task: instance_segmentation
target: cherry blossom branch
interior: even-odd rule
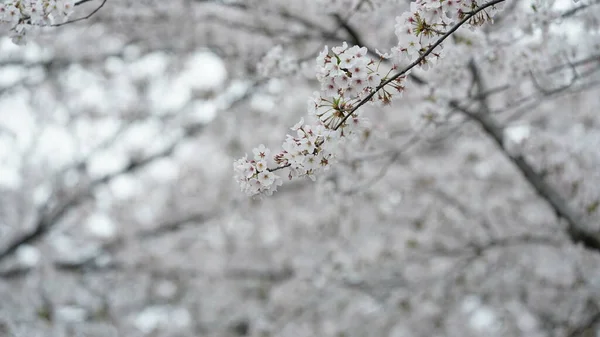
[[[56,27],[62,26],[64,25],[74,23],[79,21],[86,20],[90,18],[94,15],[104,6],[107,1],[108,0],[102,0],[102,3],[95,9],[86,16],[79,18],[67,21],[63,23],[58,24],[54,24],[51,26]],[[92,0],[83,0],[75,4],[75,6],[79,5]]]
[[[337,14],[333,15],[340,28],[343,28],[346,33],[350,36],[352,44],[356,45],[367,46],[369,54],[374,56],[378,58],[379,56],[374,51],[375,49],[370,47],[363,42],[358,31],[352,27],[348,21]],[[423,85],[427,84],[425,80],[414,74],[409,74],[409,78],[415,83],[419,85]]]
[[[469,13],[434,43],[414,61],[408,66],[401,71],[393,75],[385,81],[384,81],[379,85],[369,94],[363,98],[360,102],[356,104],[334,129],[335,130],[339,129],[356,110],[371,100],[375,95],[375,94],[394,81],[404,75],[413,68],[422,63],[429,54],[430,54],[458,29],[463,25],[469,21],[476,15],[482,11],[497,4],[504,2],[505,0],[494,0],[479,7],[475,10]]]
[[[389,104],[395,92],[402,93],[404,89],[404,81],[411,69],[419,65],[428,65],[428,57],[432,54],[438,58],[442,54],[434,52],[441,44],[464,24],[479,25],[491,20],[497,9],[494,6],[506,0],[494,0],[478,7],[475,2],[468,3],[452,2],[436,4],[416,3],[416,7],[398,17],[395,32],[399,39],[399,45],[391,50],[395,60],[410,59],[418,54],[418,58],[397,74],[389,75],[398,68],[395,62],[387,73],[380,68],[383,59],[389,59],[391,55],[378,53],[379,61],[367,58],[368,48],[355,45],[350,48],[345,41],[341,46],[333,47],[330,52],[327,45],[317,58],[316,76],[321,85],[321,91],[316,91],[308,102],[309,114],[319,119],[316,125],[305,125],[304,118],[291,129],[297,132],[296,136],[288,135],[283,145],[283,150],[272,157],[278,167],[268,168],[268,160],[272,151],[263,145],[253,149],[254,158],[244,157],[234,161],[234,178],[240,184],[241,190],[249,196],[272,195],[282,183],[281,178],[273,173],[284,168],[289,168],[289,179],[304,176],[316,181],[316,173],[328,170],[337,159],[337,147],[351,136],[355,138],[365,127],[366,120],[354,113],[367,102],[377,102]],[[445,26],[458,22],[444,33]],[[429,43],[437,35],[441,35],[435,42]],[[450,12],[448,17],[438,14]],[[492,6],[490,13],[484,11]]]

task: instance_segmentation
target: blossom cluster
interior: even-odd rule
[[[305,124],[303,119],[291,129],[297,132],[297,136],[288,135],[283,145],[283,151],[274,156],[275,162],[282,167],[290,167],[289,179],[300,176],[306,176],[314,180],[317,173],[322,170],[328,170],[330,166],[335,159],[335,148],[341,140],[341,131],[329,129],[322,124],[314,126]]]
[[[367,57],[368,48],[364,47],[354,46],[349,48],[345,41],[342,46],[333,47],[330,54],[327,45],[317,58],[316,72],[316,76],[321,84],[321,93],[323,98],[340,98],[348,101],[353,99],[362,97],[369,92],[369,88],[374,88],[380,84],[381,77],[372,67],[375,63],[372,59]]]
[[[484,3],[480,0],[417,0],[412,3],[409,11],[396,18],[395,33],[398,39],[399,44],[392,49],[392,54],[399,63],[404,60],[411,61],[424,54],[428,49],[433,48],[432,52],[427,55],[421,60],[420,65],[424,70],[428,69],[429,65],[441,57],[442,45],[434,46],[438,39],[447,33],[449,28],[467,15],[476,11]],[[494,15],[502,8],[502,2],[482,10],[469,18],[468,24],[472,26],[478,26],[493,20]]]
[[[242,191],[246,193],[249,196],[253,196],[259,194],[272,195],[282,183],[281,178],[273,173],[268,167],[268,161],[270,150],[261,144],[258,148],[253,149],[254,159],[250,160],[248,159],[247,155],[242,158],[235,161],[234,163],[235,179],[240,184]]]
[[[271,151],[262,145],[254,150],[255,156],[254,160],[248,160],[247,156],[234,162],[235,177],[244,192],[250,196],[261,194],[271,195],[282,182],[274,172],[283,169],[289,168],[289,178],[306,176],[314,180],[317,173],[323,170],[327,170],[336,159],[336,153],[341,143],[357,135],[361,129],[369,126],[366,120],[358,116],[356,110],[365,103],[375,103],[390,104],[392,97],[396,97],[404,91],[407,77],[412,67],[417,65],[426,71],[432,62],[441,57],[441,42],[446,38],[451,26],[466,18],[469,25],[477,26],[491,20],[500,6],[481,4],[476,0],[417,0],[411,3],[410,11],[397,18],[395,29],[399,44],[391,49],[391,54],[376,52],[379,57],[376,61],[368,56],[369,52],[366,47],[355,46],[349,47],[346,42],[330,49],[326,46],[316,59],[316,77],[322,87],[308,101],[309,115],[318,121],[313,125],[306,125],[303,120],[291,129],[297,132],[296,136],[288,135],[283,145],[283,151],[273,156],[273,160],[279,166],[270,170],[265,159]],[[392,66],[386,73],[382,73],[382,61],[391,59]],[[412,62],[410,66],[400,72],[395,73],[401,63],[407,60]],[[270,55],[270,63],[279,54],[278,50]]]
[[[382,82],[386,80],[391,71],[397,69],[393,67],[384,75],[380,74],[381,62],[386,56],[382,55],[377,62],[367,56],[368,51],[366,47],[353,46],[349,48],[345,41],[341,46],[334,47],[329,50],[327,45],[317,58],[316,71],[316,76],[321,85],[321,92],[315,92],[313,98],[309,99],[308,113],[315,116],[329,128],[339,128],[344,126],[344,122],[347,118],[348,113],[354,109],[355,105],[371,93],[379,89]],[[394,93],[403,93],[406,75],[398,77],[391,82],[386,89],[380,91],[379,95],[371,97],[370,102],[379,102],[385,104],[389,104]]]
[[[25,43],[27,32],[34,27],[48,26],[57,23],[64,22],[74,12],[75,0],[10,0],[4,3],[0,3],[0,24],[8,24],[10,27],[12,41],[16,44],[20,45]]]
[[[268,169],[267,160],[271,151],[262,144],[257,148],[253,149],[254,159],[250,160],[246,156],[234,162],[235,179],[241,185],[241,190],[249,196],[254,196],[260,194],[271,195],[282,183],[282,179],[273,172],[285,168],[289,169],[288,178],[307,177],[314,181],[319,172],[328,170],[336,160],[337,147],[358,129],[362,121],[355,115],[346,126],[336,129],[332,129],[320,122],[313,125],[305,124],[304,119],[291,128],[297,135],[288,135],[282,146],[282,150],[273,156],[274,161],[278,166],[274,169]]]
[[[287,76],[298,70],[298,66],[294,59],[290,55],[286,53],[281,45],[277,45],[269,51],[257,65],[257,72],[263,77],[280,77]]]
[[[282,151],[273,156],[273,160],[278,166],[274,169],[267,169],[266,157],[272,152],[262,145],[254,149],[254,160],[249,160],[246,156],[234,162],[235,179],[240,185],[243,192],[250,196],[261,194],[271,195],[281,183],[281,178],[272,172],[285,168],[289,169],[288,178],[305,177],[315,180],[318,173],[329,169],[336,159],[337,147],[345,140],[355,135],[368,126],[368,122],[352,111],[354,104],[377,87],[382,82],[382,77],[377,71],[376,62],[367,57],[367,48],[358,46],[348,47],[346,42],[341,46],[333,47],[331,51],[326,46],[317,59],[317,78],[321,83],[322,90],[308,100],[308,108],[311,117],[317,121],[313,124],[305,124],[304,119],[291,128],[297,135],[288,135],[282,146]],[[404,77],[393,84],[399,87]]]
[[[313,124],[305,124],[304,118],[291,129],[297,134],[288,136],[282,146],[282,151],[273,156],[273,160],[278,166],[274,169],[267,169],[266,157],[272,152],[262,145],[254,149],[254,160],[248,160],[247,156],[234,162],[235,179],[247,195],[252,196],[260,194],[271,195],[281,183],[281,178],[272,172],[285,168],[289,169],[288,178],[307,177],[314,180],[319,172],[328,170],[336,160],[337,149],[340,144],[368,126],[368,122],[352,111],[354,104],[377,87],[383,79],[376,69],[371,68],[376,62],[366,57],[367,48],[355,46],[349,48],[346,42],[342,46],[334,47],[330,52],[327,46],[317,59],[317,79],[321,82],[322,90],[308,100],[308,109],[312,118],[317,121]]]

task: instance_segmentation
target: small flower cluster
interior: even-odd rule
[[[262,144],[257,148],[253,149],[254,156],[254,160],[248,160],[247,155],[240,159],[235,161],[234,164],[235,179],[240,184],[242,191],[246,193],[249,196],[253,196],[259,194],[272,195],[282,183],[281,178],[268,169],[267,162],[270,152],[271,151]]]
[[[367,57],[367,47],[354,46],[349,49],[347,43],[344,42],[342,46],[337,47],[333,47],[330,54],[327,45],[317,58],[316,73],[317,78],[321,84],[321,92],[323,98],[340,98],[348,101],[353,99],[362,97],[370,91],[369,89],[375,87],[381,83],[381,77],[372,67],[376,64],[373,60]]]
[[[294,59],[287,53],[286,53],[281,45],[277,45],[270,50],[257,65],[257,71],[259,75],[265,78],[270,77],[283,77],[291,74],[298,70],[298,66]]]
[[[410,11],[396,18],[395,33],[399,41],[398,45],[392,49],[392,54],[397,61],[407,60],[411,61],[420,56],[434,45],[437,39],[446,34],[447,28],[461,20],[467,15],[478,9],[483,1],[471,0],[417,0],[411,3]],[[493,20],[493,17],[501,7],[503,3],[499,3],[484,10],[471,17],[468,23],[473,26],[478,26]],[[440,58],[442,46],[440,44],[419,63],[425,71],[429,68],[430,63]]]
[[[275,155],[275,162],[282,167],[289,167],[290,171],[288,178],[307,176],[314,181],[317,173],[323,170],[328,170],[330,166],[335,160],[335,149],[341,140],[341,132],[338,130],[332,130],[321,124],[313,126],[304,124],[304,118],[291,129],[297,132],[297,136],[288,135],[283,145],[283,151]]]
[[[380,88],[381,83],[386,80],[388,75],[397,68],[393,67],[384,75],[380,74],[381,61],[389,56],[381,55],[377,62],[367,56],[368,51],[366,47],[353,46],[349,48],[345,41],[341,46],[334,47],[329,50],[327,45],[317,58],[316,71],[316,76],[321,85],[321,91],[315,93],[313,99],[309,100],[309,113],[316,116],[329,128],[339,128],[342,121],[358,102],[374,91],[381,89],[377,96],[371,97],[371,102],[377,102],[385,104],[390,104],[393,94],[404,92],[406,75],[400,76],[387,84],[386,88]]]
[[[20,45],[26,43],[26,35],[28,31],[35,26],[46,26],[65,21],[74,12],[75,0],[12,0],[0,4],[0,23],[10,24],[11,38],[14,43]]]
[[[268,169],[267,164],[267,158],[271,151],[262,144],[253,150],[255,160],[248,160],[247,155],[234,162],[235,179],[241,185],[241,190],[249,196],[253,196],[261,194],[272,195],[282,183],[281,178],[273,173],[279,169],[289,168],[288,178],[308,177],[314,181],[318,173],[328,170],[336,161],[337,147],[351,135],[355,135],[361,126],[365,125],[364,121],[356,116],[349,116],[349,122],[337,129],[328,128],[325,124],[318,122],[314,125],[306,124],[303,119],[290,129],[297,132],[295,136],[288,135],[282,146],[282,151],[273,156],[275,162],[278,166],[274,169]]]

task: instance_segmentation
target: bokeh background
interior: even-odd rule
[[[108,0],[94,16],[76,23],[40,31],[24,46],[15,46],[5,34],[0,39],[0,336],[30,337],[159,336],[333,336],[595,336],[600,315],[600,252],[575,240],[565,223],[514,166],[509,155],[522,154],[587,224],[589,232],[600,232],[600,151],[598,2],[508,0],[496,23],[473,30],[462,29],[447,44],[447,58],[431,71],[415,70],[403,97],[386,107],[366,106],[360,113],[371,120],[371,129],[344,149],[337,166],[315,182],[302,180],[287,181],[274,196],[260,200],[243,196],[233,178],[232,162],[262,143],[278,150],[290,127],[306,114],[307,98],[320,87],[314,76],[314,59],[324,45],[357,44],[384,51],[395,45],[394,19],[409,8],[409,1],[317,0],[290,1]],[[447,104],[453,98],[475,111],[485,105],[505,130],[505,150],[499,149],[488,133]],[[94,0],[77,7],[74,17],[86,16],[103,2]],[[474,81],[477,72],[484,83]]]

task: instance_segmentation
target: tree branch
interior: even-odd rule
[[[375,55],[373,56],[379,59],[379,55],[375,54],[375,49],[368,46],[363,42],[361,37],[357,30],[352,27],[348,22],[348,21],[343,18],[338,14],[333,15],[333,16],[337,23],[338,23],[339,27],[344,29],[351,39],[351,43],[355,45],[364,46],[368,48],[369,54]],[[414,82],[419,85],[424,85],[428,83],[418,76],[413,74],[409,74],[409,78]]]
[[[589,318],[585,323],[571,331],[566,337],[577,337],[584,336],[584,332],[591,330],[594,326],[600,322],[600,312],[599,312]],[[595,331],[594,333],[593,331],[592,335],[596,335]]]
[[[348,34],[351,39],[351,43],[355,45],[365,46],[358,32],[345,20],[338,14],[334,14],[333,16],[340,27],[344,29]]]
[[[171,155],[175,151],[180,140],[197,135],[204,128],[200,127],[186,129],[184,135],[178,140],[165,149],[143,159],[139,160],[134,160],[128,165],[121,170],[89,182],[87,186],[75,192],[68,198],[57,206],[45,213],[45,210],[51,208],[47,204],[42,210],[42,214],[34,226],[34,230],[14,240],[5,248],[0,251],[0,260],[4,259],[16,251],[21,245],[31,243],[36,241],[45,235],[53,226],[57,222],[68,212],[92,196],[92,191],[98,186],[107,183],[113,179],[124,174],[136,171],[157,160]]]
[[[129,165],[118,171],[92,181],[75,193],[69,198],[57,206],[53,207],[47,203],[39,212],[39,219],[34,226],[34,230],[15,239],[7,245],[4,249],[0,249],[0,261],[6,258],[15,252],[21,245],[32,243],[40,239],[67,213],[82,202],[88,199],[92,196],[92,191],[98,186],[109,182],[113,179],[124,174],[136,171],[157,160],[169,156],[174,152],[181,141],[195,136],[201,133],[204,129],[204,125],[190,125],[184,128],[183,134],[169,146],[158,152],[145,158],[131,161]],[[232,99],[228,104],[226,109],[231,109],[252,96],[255,90],[266,83],[266,79],[257,80],[241,95]]]
[[[600,0],[597,0],[588,4],[584,4],[577,7],[571,9],[561,14],[561,18],[566,18],[570,17],[587,8],[594,5],[600,4]]]
[[[56,27],[62,26],[68,24],[69,24],[88,19],[98,12],[105,4],[108,0],[102,0],[102,3],[95,9],[90,13],[87,16],[71,20],[58,24],[54,24],[51,26]],[[75,4],[75,7],[84,3],[93,0],[82,0]]]
[[[401,71],[393,75],[388,80],[384,81],[374,89],[351,109],[344,118],[341,119],[339,123],[334,129],[335,130],[339,129],[354,112],[369,101],[381,90],[387,85],[394,81],[405,74],[413,68],[420,64],[420,63],[449,37],[455,32],[464,24],[471,20],[475,16],[482,11],[497,4],[504,2],[505,0],[493,0],[479,7],[475,10],[465,15],[464,18],[451,28],[434,43],[413,62]]]
[[[494,141],[503,154],[513,162],[536,191],[550,205],[557,215],[561,217],[567,221],[567,234],[574,243],[581,243],[586,247],[593,250],[600,251],[600,235],[592,232],[584,221],[568,204],[557,191],[546,182],[521,155],[515,156],[511,156],[504,147],[503,142],[503,130],[492,117],[484,113],[476,113],[469,111],[460,105],[455,100],[449,104],[454,108],[462,112],[471,119],[479,124],[483,129]]]
[[[475,113],[463,107],[456,100],[450,103],[451,107],[460,111],[472,120],[477,122],[483,129],[494,141],[503,154],[513,162],[540,196],[548,202],[558,216],[563,218],[568,222],[567,233],[571,240],[575,243],[581,242],[585,246],[591,249],[600,251],[600,234],[591,232],[590,227],[578,213],[572,209],[557,191],[545,181],[543,177],[535,171],[522,155],[510,155],[504,146],[504,140],[503,129],[494,119],[490,114],[490,109],[486,97],[481,95],[486,89],[478,67],[473,59],[469,63],[469,69],[473,77],[473,81],[477,88],[477,94],[481,112]]]
[[[81,0],[77,2],[73,5],[75,6],[78,6],[88,2],[92,1],[94,0]]]

